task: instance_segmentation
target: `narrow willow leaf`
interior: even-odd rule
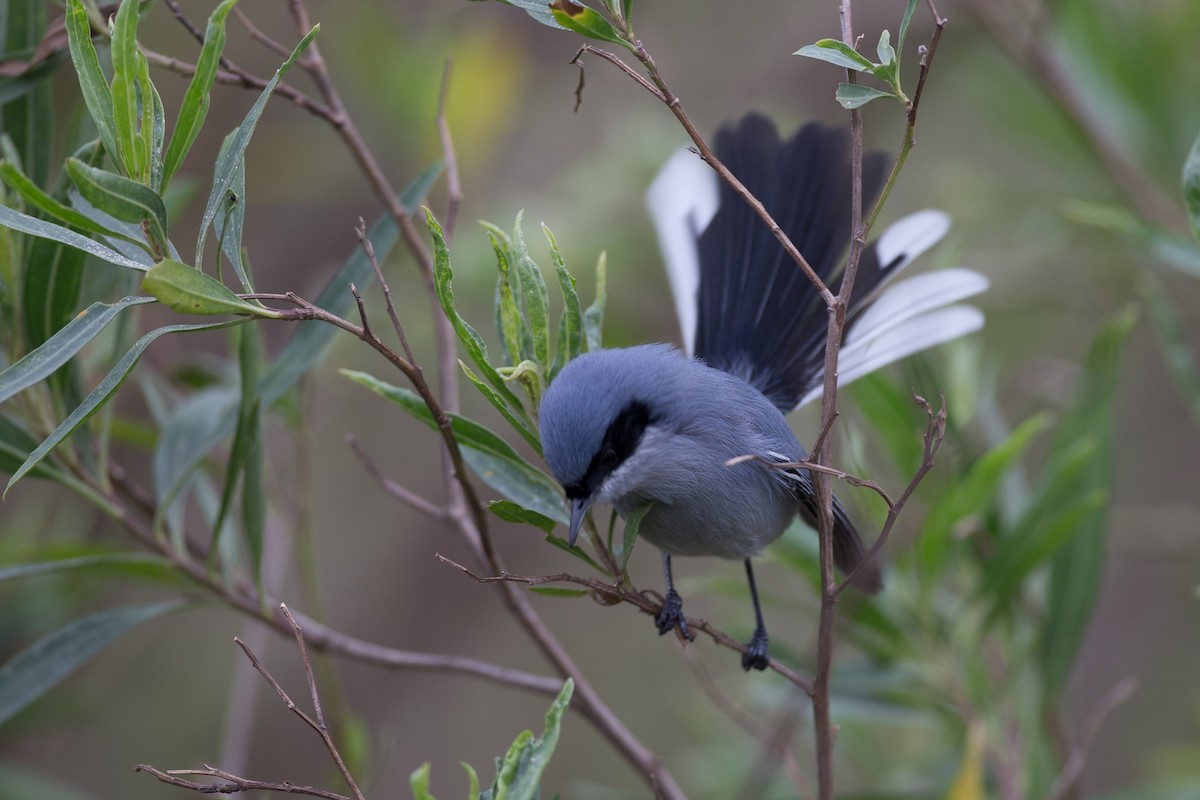
[[[465,762],[459,762],[468,776],[469,783],[468,800],[480,800],[480,789],[478,775],[472,766]]]
[[[543,455],[542,445],[537,435],[530,430],[529,426],[509,408],[502,397],[494,390],[480,379],[466,364],[459,360],[459,364],[468,379],[501,414],[509,423],[539,455]],[[524,414],[524,409],[519,410]]]
[[[508,522],[531,525],[540,529],[547,533],[551,533],[558,523],[554,520],[539,513],[522,507],[510,501],[503,500],[489,502],[488,508],[499,518]]]
[[[5,206],[0,206],[0,225],[33,236],[61,243],[94,256],[108,263],[145,272],[146,266],[112,249],[68,228],[23,214]]]
[[[638,507],[625,517],[625,525],[622,545],[619,552],[615,553],[620,569],[624,572],[636,541],[641,522],[652,508],[654,503],[650,502]]]
[[[546,715],[544,732],[540,738],[535,738],[531,732],[525,731],[518,736],[500,764],[492,797],[510,800],[534,800],[538,795],[538,789],[542,775],[555,749],[560,732],[562,718],[569,704],[574,688],[573,680],[568,678]]]
[[[549,0],[501,0],[499,1],[524,10],[535,20],[548,27],[559,29],[563,29],[562,25],[558,23],[549,8]]]
[[[583,315],[576,289],[575,279],[568,270],[559,250],[556,239],[548,227],[543,224],[543,231],[550,244],[551,259],[555,269],[564,303],[564,307],[558,323],[556,351],[554,361],[546,375],[546,381],[548,386],[562,367],[580,354],[583,344]]]
[[[113,318],[123,310],[131,306],[153,302],[153,298],[129,296],[113,304],[94,303],[70,321],[39,347],[32,351],[0,373],[0,404],[19,392],[44,380],[65,364],[102,331]]]
[[[891,92],[859,84],[852,84],[843,82],[839,84],[834,97],[844,108],[852,110],[860,107],[876,99],[883,97],[897,97]]]
[[[214,228],[219,241],[221,250],[232,265],[245,292],[254,293],[253,283],[243,257],[242,246],[246,209],[245,162],[244,156],[234,169],[232,180],[221,208],[214,221]],[[223,142],[218,161],[231,145],[235,134],[231,133]]]
[[[629,48],[633,48],[602,15],[592,9],[571,0],[555,0],[548,4],[554,19],[562,27],[592,39],[618,44]]]
[[[875,66],[871,61],[840,40],[827,38],[801,48],[792,54],[824,61],[848,69],[856,71],[869,71]]]
[[[239,164],[242,160],[249,141],[271,95],[277,85],[319,32],[320,26],[316,25],[301,40],[285,62],[276,71],[236,130],[234,138],[222,158],[218,159],[215,171],[216,175],[203,215],[197,241],[195,258],[196,264],[203,264],[204,245],[208,230],[225,201]]]
[[[429,762],[425,762],[410,774],[409,779],[410,787],[413,796],[413,800],[436,800],[430,792],[429,786],[430,782],[430,766]]]
[[[483,377],[511,408],[522,408],[521,403],[489,361],[486,346],[480,334],[460,316],[455,308],[452,283],[453,277],[448,248],[441,228],[430,210],[425,209],[427,226],[433,239],[435,259],[435,288],[441,306],[455,330],[458,339]]]
[[[119,232],[111,230],[91,219],[76,209],[61,202],[44,191],[26,176],[17,165],[9,161],[0,163],[0,176],[27,204],[60,221],[86,232],[124,239],[146,246],[144,242],[139,243]]]
[[[165,205],[157,192],[145,185],[104,170],[94,168],[75,158],[69,158],[66,164],[66,171],[82,196],[96,208],[120,220],[145,226],[153,250],[159,257],[165,257],[170,251],[167,239],[167,219]]]
[[[220,385],[196,393],[174,409],[166,422],[160,425],[160,433],[152,463],[157,506],[154,527],[158,529],[171,512],[174,502],[203,458],[235,431],[240,392],[231,387]]]
[[[895,50],[892,46],[890,40],[890,32],[884,29],[881,33],[877,48],[877,53],[880,59],[880,64],[885,66],[890,65],[895,63],[897,55]]]
[[[897,62],[898,63],[903,54],[908,30],[918,2],[918,0],[908,0],[899,28],[896,49],[898,53]]]
[[[575,598],[588,595],[591,590],[548,586],[530,586],[528,590],[539,595],[554,597]]]
[[[23,426],[6,416],[0,414],[0,473],[13,474],[37,446],[37,441]],[[43,464],[30,473],[32,477],[57,479],[61,474],[49,464]]]
[[[42,79],[19,96],[5,102],[2,117],[3,130],[12,140],[28,172],[38,184],[45,186],[48,182],[53,134],[53,92],[51,80]],[[47,30],[47,3],[32,0],[10,0],[3,5],[7,17],[0,26],[0,45],[7,54],[30,53],[36,50]]]
[[[79,251],[46,239],[35,239],[29,247],[23,285],[23,306],[27,345],[31,348],[39,347],[70,321],[77,310],[85,260],[84,255]]]
[[[263,541],[266,515],[266,502],[263,483],[262,403],[259,391],[260,365],[260,343],[257,326],[244,326],[241,330],[241,340],[239,350],[239,363],[242,392],[239,407],[239,423],[233,446],[241,465],[242,481],[242,528],[257,586],[262,596]]]
[[[96,613],[68,625],[46,636],[18,654],[0,668],[0,724],[4,723],[80,667],[106,646],[137,625],[161,615],[180,609],[184,604],[178,601],[119,608]]]
[[[1185,161],[1182,172],[1182,189],[1184,202],[1191,224],[1193,232],[1197,238],[1200,238],[1200,135],[1198,135],[1193,144]]]
[[[9,480],[1,497],[5,495],[17,481],[32,469],[68,436],[76,430],[103,406],[113,395],[128,376],[147,347],[161,336],[169,333],[208,330],[239,324],[246,320],[238,320],[205,324],[182,324],[163,327],[145,334],[125,354],[99,384],[53,433],[37,447]]]
[[[1051,703],[1061,692],[1068,678],[1092,612],[1103,574],[1107,534],[1107,505],[1100,505],[1078,523],[1079,531],[1058,551],[1051,564],[1045,622],[1043,626],[1040,657],[1045,695]],[[1088,461],[1074,485],[1061,488],[1075,498],[1111,491],[1113,462],[1112,407],[1118,376],[1119,355],[1137,317],[1134,308],[1127,308],[1107,323],[1093,342],[1085,361],[1082,381],[1076,392],[1075,401],[1060,425],[1047,460],[1048,472],[1070,452],[1071,443],[1089,436],[1097,436],[1097,455]]]
[[[142,290],[173,310],[180,313],[201,315],[240,314],[276,319],[281,318],[282,314],[242,299],[222,284],[206,274],[178,261],[168,259],[158,263],[148,271],[142,283]]]
[[[144,576],[161,577],[174,573],[175,569],[168,559],[151,554],[134,552],[122,552],[120,553],[107,553],[61,558],[31,563],[14,564],[0,567],[0,582],[20,578],[31,577],[68,571],[98,568],[105,569],[113,569],[130,574]]]
[[[149,186],[156,192],[163,191],[162,177],[163,167],[163,150],[165,139],[165,112],[160,95],[150,78],[148,59],[140,50],[138,56],[139,82],[142,94],[151,98],[148,111],[144,109],[143,120],[143,137],[149,150]]]
[[[167,185],[182,165],[205,121],[210,104],[211,93],[227,38],[226,29],[226,18],[238,0],[224,0],[214,10],[208,20],[202,49],[196,63],[196,68],[180,105],[180,109],[164,159],[162,184]]]
[[[1186,339],[1178,312],[1156,280],[1147,277],[1142,286],[1142,292],[1149,310],[1156,335],[1165,361],[1181,395],[1191,410],[1197,424],[1200,424],[1200,366],[1197,362],[1197,355]]]
[[[588,352],[596,351],[602,349],[602,333],[603,321],[606,303],[606,252],[601,252],[597,262],[596,275],[596,295],[593,302],[584,313],[583,322]]]
[[[148,183],[149,153],[139,135],[139,119],[137,97],[137,46],[136,35],[139,16],[139,0],[122,0],[112,26],[111,47],[111,57],[114,74],[111,87],[116,144],[120,150],[122,162],[125,166],[125,174],[137,182]]]
[[[524,319],[516,302],[513,283],[519,284],[519,279],[513,276],[510,255],[505,243],[489,231],[489,237],[496,257],[498,272],[496,305],[497,325],[504,347],[508,364],[514,365],[522,361],[522,343],[527,333]]]
[[[501,495],[521,506],[564,524],[569,522],[562,495],[557,483],[536,468],[521,465],[507,458],[485,451],[463,446],[463,457],[470,468],[489,486]]]
[[[532,338],[533,352],[522,352],[522,360],[531,360],[539,367],[539,371],[546,369],[550,363],[549,303],[547,287],[540,269],[529,255],[522,228],[522,214],[518,214],[512,238],[512,266],[520,280],[521,303],[524,309]]]
[[[566,540],[549,533],[545,538],[546,542],[557,548],[582,561],[600,573],[607,574],[607,570],[602,567],[581,548],[570,546]]]
[[[82,0],[68,0],[65,18],[71,56],[78,77],[84,101],[95,124],[105,150],[119,169],[128,172],[117,144],[112,93],[102,69],[92,39],[92,28]]]

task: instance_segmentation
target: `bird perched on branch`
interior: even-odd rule
[[[806,469],[777,470],[762,462],[802,461],[807,453],[788,426],[784,415],[821,395],[828,313],[819,293],[753,210],[694,153],[685,149],[675,153],[652,183],[647,198],[672,286],[685,352],[664,343],[589,352],[569,362],[548,388],[539,407],[545,458],[571,504],[569,541],[573,546],[586,511],[595,503],[609,503],[624,516],[647,506],[638,534],[661,550],[667,590],[656,624],[661,634],[676,629],[691,638],[671,573],[671,557],[705,555],[745,561],[757,625],[741,661],[745,669],[766,669],[769,645],[750,560],[783,532],[797,514],[815,529],[818,506],[812,476]],[[901,269],[943,237],[950,223],[943,212],[926,210],[901,219],[864,248],[846,315],[838,377],[840,386],[898,359],[981,328],[983,314],[961,301],[987,289],[987,279],[963,268],[930,272],[885,286]],[[753,113],[717,133],[715,155],[760,200],[831,291],[837,293],[851,235],[851,168],[847,132],[811,122],[784,142],[769,119]],[[841,501],[833,499],[835,564],[864,592],[877,592],[883,584],[877,563],[862,563],[867,552]],[[863,159],[863,206],[868,209],[882,186],[886,158],[876,152]],[[732,458],[756,456],[730,465]]]

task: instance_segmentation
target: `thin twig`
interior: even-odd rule
[[[351,798],[337,793],[308,786],[295,785],[289,782],[275,783],[243,778],[222,770],[211,767],[206,767],[199,769],[180,769],[163,771],[147,764],[140,764],[135,767],[135,771],[148,773],[166,784],[195,791],[204,794],[231,794],[248,791],[263,791],[304,795],[331,800],[351,800]],[[218,778],[225,783],[201,783],[184,779],[181,775],[207,776]]]
[[[290,57],[291,51],[285,46],[275,40],[256,26],[239,6],[234,6],[233,12],[252,39],[285,58]]]
[[[375,463],[365,452],[352,434],[347,434],[346,443],[360,460],[367,471],[385,491],[408,505],[434,519],[441,521],[445,521],[449,518],[446,509],[427,500],[422,496],[386,477]]]
[[[1089,715],[1084,727],[1083,739],[1071,752],[1062,770],[1047,795],[1045,800],[1061,800],[1072,790],[1082,773],[1092,744],[1100,729],[1111,713],[1134,693],[1139,682],[1132,676],[1125,676],[1098,700]]]
[[[559,583],[570,583],[590,589],[592,595],[601,605],[610,606],[620,602],[631,604],[649,616],[657,616],[662,610],[662,598],[651,592],[638,592],[618,584],[609,584],[596,579],[565,573],[535,576],[518,575],[504,572],[494,576],[480,576],[464,566],[438,553],[437,556],[440,561],[459,570],[478,583],[541,585]],[[702,618],[686,617],[689,628],[702,631],[718,644],[742,653],[746,653],[746,646]],[[769,667],[805,692],[811,694],[812,681],[773,658],[769,662]]]
[[[394,330],[405,352],[408,361],[418,373],[420,369],[398,316],[393,302],[391,289],[383,274],[375,254],[372,243],[368,237],[365,221],[360,216],[356,229],[358,240],[376,276],[384,295],[387,312]]]

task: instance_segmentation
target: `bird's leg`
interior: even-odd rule
[[[684,638],[690,641],[694,638],[688,627],[686,618],[682,612],[682,599],[674,588],[673,583],[670,557],[665,551],[662,555],[664,572],[667,589],[662,608],[654,620],[660,635],[664,635],[677,627]]]
[[[751,639],[747,644],[747,650],[742,657],[742,665],[744,670],[749,671],[750,669],[765,670],[769,664],[768,645],[768,637],[763,618],[750,558],[744,561],[756,618],[756,627]]]

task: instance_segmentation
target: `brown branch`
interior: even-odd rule
[[[449,518],[446,509],[427,500],[422,496],[386,477],[375,463],[365,452],[352,434],[347,434],[346,439],[347,444],[362,463],[367,471],[383,490],[410,506],[432,518],[444,522]]]
[[[240,7],[234,6],[233,12],[252,39],[285,58],[290,57],[291,51],[285,46],[275,40],[256,26]]]
[[[1047,795],[1045,800],[1061,800],[1071,792],[1083,771],[1091,745],[1100,729],[1111,713],[1134,693],[1139,682],[1132,676],[1126,676],[1099,698],[1089,715],[1084,727],[1083,740],[1072,750],[1061,771]]]
[[[337,793],[308,786],[295,785],[289,782],[276,783],[254,780],[240,777],[216,768],[207,766],[200,769],[180,769],[163,771],[146,764],[140,764],[135,767],[135,771],[149,774],[166,784],[206,794],[231,794],[248,791],[264,791],[305,795],[330,800],[351,800],[351,798]],[[191,781],[181,777],[183,775],[208,776],[221,779],[224,783],[202,783]]]
[[[438,553],[437,556],[440,561],[459,570],[478,583],[520,584],[532,586],[559,583],[569,583],[590,589],[592,598],[602,605],[611,606],[621,602],[633,605],[644,613],[653,617],[660,613],[663,605],[661,597],[652,592],[641,592],[616,584],[609,584],[597,579],[565,573],[535,576],[518,575],[504,572],[494,576],[480,576],[464,566]],[[686,617],[688,628],[704,632],[717,644],[742,653],[747,652],[747,647],[703,618]],[[769,667],[805,692],[811,695],[812,681],[773,658],[769,662]]]

